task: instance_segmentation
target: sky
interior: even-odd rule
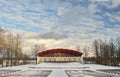
[[[63,48],[74,49],[78,46],[82,47],[91,45],[93,40],[98,39],[108,39],[112,37],[113,38],[119,36],[120,32],[120,0],[0,0],[0,26],[8,32],[12,32],[13,33],[18,34],[22,37],[23,51],[27,52],[28,54],[31,49],[32,46],[36,44],[45,44],[45,45],[47,49],[58,48]]]

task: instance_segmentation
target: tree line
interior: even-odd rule
[[[111,38],[110,40],[106,40],[104,41],[100,39],[94,40],[93,43],[93,47],[95,55],[96,61],[97,64],[101,64],[113,66],[119,66],[120,64],[120,39],[118,36],[117,39],[113,39]]]
[[[4,66],[14,66],[22,64],[20,63],[21,61],[22,60],[25,65],[26,61],[26,58],[28,58],[28,56],[22,53],[22,49],[21,42],[22,44],[21,39],[22,38],[18,35],[14,34],[10,32],[9,33],[5,33],[5,32],[1,27],[0,30],[0,64],[3,66],[4,62],[6,64]]]
[[[27,59],[29,59],[31,58],[27,55],[22,53],[22,41],[20,36],[12,33],[11,32],[7,33],[1,28],[0,29],[0,63],[3,67],[4,62],[7,64],[4,66],[16,66],[21,64],[21,59],[23,62],[23,64],[26,64]],[[94,54],[97,65],[98,64],[111,65],[116,66],[120,65],[120,39],[119,37],[116,39],[105,40],[105,41],[101,39],[97,39],[93,41],[93,45],[92,48],[95,54]],[[32,50],[31,48],[33,54],[37,64],[37,52],[46,50],[46,48],[45,44],[35,44],[32,48],[31,46]],[[84,47],[84,50],[83,48],[85,55],[85,56],[89,56],[89,53],[90,47]],[[76,50],[80,51],[80,47],[79,46],[75,48],[78,49]]]

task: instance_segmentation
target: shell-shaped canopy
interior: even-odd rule
[[[60,53],[62,53],[65,54],[63,53],[68,54],[75,56],[82,56],[82,53],[74,50],[66,49],[51,49],[49,50],[43,51],[38,53],[38,56],[43,56],[51,54]]]

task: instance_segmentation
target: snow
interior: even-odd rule
[[[58,69],[57,70],[53,70],[52,73],[47,77],[68,77],[64,70]]]
[[[52,72],[46,77],[68,77],[67,73],[64,71],[69,70],[79,70],[77,71],[82,70],[89,70],[97,72],[101,72],[97,70],[110,69],[120,69],[120,67],[114,67],[102,65],[94,64],[82,64],[75,62],[71,62],[69,63],[42,63],[35,65],[37,64],[30,64],[18,66],[6,67],[0,68],[0,70],[21,70],[19,72],[15,72],[15,74],[19,74],[21,72],[29,70],[33,71],[38,70],[51,70]],[[28,72],[27,74],[29,74]],[[118,77],[120,77],[119,75]]]

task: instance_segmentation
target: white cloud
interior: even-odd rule
[[[112,4],[111,7],[114,8],[118,6],[119,4],[120,6],[120,0],[112,0]]]
[[[45,39],[62,39],[67,38],[67,35],[61,34],[63,33],[53,32],[46,32],[48,33],[43,33],[39,35],[40,38]]]
[[[65,11],[64,7],[59,7],[57,13],[58,16],[61,16]]]
[[[98,1],[99,3],[111,9],[114,8],[118,7],[120,4],[120,0],[104,0],[106,1],[103,0],[102,1]]]
[[[80,22],[80,17],[81,19],[83,14],[84,16],[87,12],[87,9],[83,7],[77,6],[76,7],[70,8],[69,11],[65,12],[61,17],[61,23],[64,25],[71,25],[76,24]],[[81,12],[81,10],[82,10],[82,11]]]
[[[97,11],[99,11],[96,5],[97,4],[92,3],[87,7],[76,6],[68,9],[70,10],[66,12],[61,15],[61,21],[62,25],[78,25],[83,26],[87,28],[89,27],[89,28],[93,29],[98,26],[103,26],[103,22],[101,21],[99,21],[93,18],[97,18],[99,17],[94,15],[94,13]]]
[[[96,4],[92,3],[88,6],[88,9],[90,13],[90,14],[94,14],[97,10],[97,8]]]
[[[79,5],[73,6],[69,1],[67,2],[61,2],[58,0],[47,2],[43,0],[43,3],[41,3],[36,0],[33,1],[33,3],[29,1],[25,0],[21,0],[16,3],[15,1],[9,2],[4,0],[0,0],[0,4],[6,4],[4,5],[9,7],[4,7],[1,9],[0,7],[0,17],[5,17],[9,20],[10,20],[15,23],[13,24],[8,24],[11,26],[5,28],[7,28],[14,33],[20,34],[22,36],[23,46],[23,51],[27,52],[30,51],[32,46],[37,43],[40,44],[42,43],[46,45],[47,49],[56,48],[64,48],[75,49],[75,47],[80,45],[82,47],[86,45],[90,45],[93,40],[97,38],[107,38],[107,39],[113,36],[120,34],[120,26],[119,24],[115,25],[117,27],[113,28],[106,28],[105,25],[105,21],[100,20],[96,20],[102,18],[102,16],[99,16],[95,15],[95,11],[100,12],[102,11],[98,8],[96,1],[94,1],[87,6],[89,7],[84,7]],[[112,15],[112,14],[106,12],[105,15],[109,16],[112,19],[109,19],[113,22],[118,21],[120,21],[120,18],[118,12],[116,15]],[[19,24],[30,29],[30,30],[27,31],[20,29],[17,28],[16,24]],[[112,0],[113,2],[112,6],[110,7],[115,7],[119,5],[119,0]],[[46,13],[46,10],[52,10],[54,15],[49,15],[47,11]],[[36,32],[32,32],[33,28],[38,29],[38,31]],[[103,5],[107,4],[107,2],[102,2]],[[99,0],[97,0],[98,3],[100,4]],[[81,2],[82,2],[82,0],[78,0]],[[0,21],[3,20],[2,18]],[[10,7],[10,9],[7,8]],[[6,24],[8,23],[3,23]],[[107,35],[104,34],[106,33]]]

